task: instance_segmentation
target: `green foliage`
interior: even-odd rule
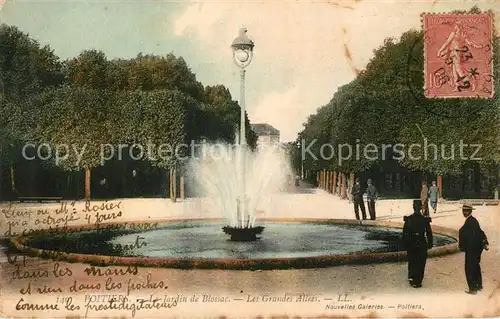
[[[114,124],[114,111],[113,95],[108,91],[76,86],[78,87],[66,87],[54,90],[47,90],[38,95],[26,100],[38,122],[32,131],[32,141],[50,144],[52,151],[52,155],[58,154],[60,158],[68,156],[67,159],[58,163],[62,169],[77,170],[87,167],[93,168],[101,164],[101,145],[115,142],[113,132]],[[75,150],[84,155],[79,159]]]
[[[228,89],[222,85],[218,85],[214,86],[209,86],[205,87],[205,91],[204,106],[202,110],[203,116],[206,121],[206,128],[201,135],[210,140],[222,141],[224,142],[231,143],[235,141],[235,132],[239,130],[241,113],[241,109],[237,102],[232,100],[232,97]],[[247,143],[252,148],[256,147],[257,136],[251,129],[247,114],[245,114],[246,136]]]
[[[20,31],[15,27],[2,24],[0,28],[0,162],[11,165],[20,160],[23,144],[29,138],[32,122],[32,114],[30,109],[24,101],[26,97],[39,92],[47,87],[58,87],[63,81],[62,65],[58,58],[48,46],[41,47],[39,43]]]
[[[14,161],[15,149],[15,144],[19,142],[21,137],[22,133],[17,127],[17,125],[21,118],[21,113],[19,109],[15,103],[10,102],[4,97],[0,97],[0,163],[11,163]]]
[[[151,92],[137,91],[125,91],[117,94],[114,133],[115,145],[122,144],[132,145],[139,144],[144,146],[151,145],[151,152],[144,150],[144,158],[155,166],[167,168],[176,164],[175,154],[183,156],[190,150],[179,146],[186,142],[190,124],[187,121],[189,112],[194,112],[199,104],[192,98],[179,91],[163,90],[156,90]]]
[[[108,80],[110,85],[119,89],[152,91],[150,90],[178,90],[201,102],[204,97],[204,92],[203,85],[196,80],[195,74],[191,71],[186,62],[182,57],[177,57],[170,53],[164,57],[160,56],[139,54],[136,58],[129,60],[112,60],[108,69]]]
[[[182,57],[177,57],[171,53],[164,56],[146,55],[140,54],[132,59],[117,59],[109,60],[103,52],[95,50],[86,50],[77,56],[62,63],[48,46],[43,47],[13,26],[0,25],[0,159],[2,163],[16,164],[21,159],[22,147],[28,143],[38,145],[45,143],[49,145],[53,156],[46,164],[55,164],[56,154],[60,160],[56,165],[65,170],[80,170],[86,167],[93,168],[102,164],[102,155],[119,154],[120,144],[156,145],[153,153],[144,148],[142,159],[157,167],[169,168],[177,164],[176,158],[165,154],[189,155],[190,148],[175,148],[182,143],[187,144],[205,138],[211,141],[234,142],[235,130],[239,127],[240,109],[227,88],[221,85],[204,88]],[[251,147],[255,147],[257,138],[246,118],[247,140]],[[166,145],[162,150],[158,150],[159,145]],[[128,147],[121,152],[130,153]]]
[[[105,89],[107,85],[108,62],[104,52],[93,50],[88,50],[83,52],[77,57],[71,60],[67,64],[67,74],[70,85],[80,87],[96,89]]]
[[[500,120],[498,107],[499,99],[498,91],[493,99],[428,99],[424,98],[422,89],[424,80],[422,72],[413,79],[411,84],[415,89],[413,93],[416,101],[413,112],[406,113],[408,119],[400,131],[399,142],[408,145],[415,143],[424,144],[424,138],[428,145],[435,144],[438,148],[438,159],[435,161],[433,147],[427,148],[431,155],[425,160],[423,149],[415,149],[414,153],[415,159],[406,158],[401,161],[407,167],[437,174],[449,173],[453,174],[460,173],[464,164],[473,156],[482,162],[487,163],[499,158],[499,142]],[[500,66],[498,52],[494,57],[495,85],[497,92],[500,87],[499,70]],[[413,49],[412,56],[423,57],[423,35],[420,33],[420,39]],[[423,69],[423,59],[418,59],[412,68]],[[498,37],[495,41],[495,53],[500,51],[500,43]],[[451,157],[453,147],[455,156],[451,159],[443,159],[442,156]],[[479,152],[475,153],[477,147],[469,145],[473,144],[481,145]],[[468,144],[463,148],[462,157],[460,150],[460,144]]]
[[[497,93],[493,99],[428,99],[424,97],[423,86],[424,82],[423,65],[423,32],[412,30],[404,33],[398,41],[386,39],[381,47],[374,51],[374,55],[363,72],[352,82],[338,89],[330,102],[308,118],[300,135],[300,139],[317,140],[313,153],[319,154],[319,146],[324,143],[331,143],[337,153],[333,159],[328,161],[316,161],[305,159],[307,169],[317,170],[325,168],[354,172],[363,171],[382,159],[382,144],[405,144],[405,157],[400,159],[401,164],[409,168],[436,174],[458,173],[466,163],[471,161],[467,159],[476,151],[476,147],[463,146],[463,156],[460,156],[460,144],[482,144],[481,149],[474,156],[487,164],[500,158],[499,144],[500,120],[498,111],[500,82],[500,65],[499,61],[500,43],[498,38],[495,39],[494,76]],[[372,143],[379,147],[379,159],[374,161],[365,159],[362,153],[358,160],[355,156],[338,166],[338,156],[347,156],[346,151],[338,155],[338,146],[344,143],[352,145],[353,151],[358,143],[362,151],[365,144]],[[413,159],[408,156],[408,147],[415,143],[423,145],[412,150]],[[456,149],[453,159],[443,158],[442,147],[444,147],[444,156],[450,157],[452,146]],[[431,144],[435,144],[438,150],[437,159],[434,159],[434,148]],[[426,152],[422,147],[429,144]],[[429,155],[424,159],[424,151]]]
[[[63,76],[59,59],[48,46],[40,47],[39,43],[20,31],[15,27],[2,24],[0,28],[0,94],[5,95],[7,98],[22,97],[28,94],[35,93],[47,86],[57,86],[61,84],[63,80]]]

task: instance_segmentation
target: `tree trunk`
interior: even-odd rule
[[[336,193],[341,197],[341,188],[342,174],[343,173],[339,172],[337,174],[337,184],[335,185],[336,189]]]
[[[345,173],[341,173],[342,178],[341,179],[341,198],[344,199],[346,198],[346,175]]]
[[[0,201],[3,201],[3,167],[1,163],[0,164]]]
[[[11,165],[10,168],[11,187],[11,188],[13,195],[19,195],[17,190],[16,187],[16,181],[15,170],[13,165]]]
[[[36,174],[34,166],[34,164],[32,161],[28,163],[30,173],[29,176],[29,196],[31,197],[37,195],[39,194],[33,194],[33,186],[37,187],[36,183],[37,177],[36,179]]]
[[[172,201],[173,195],[172,197],[173,190],[172,181],[173,171],[171,167],[169,170],[169,196]]]
[[[180,176],[180,197],[183,201],[185,198],[185,187],[184,176]]]
[[[332,190],[332,194],[337,194],[337,189],[336,191],[337,185],[336,187],[337,183],[337,173],[335,170],[333,173],[333,179]]]
[[[90,200],[91,194],[91,170],[87,165],[85,168],[85,200]]]
[[[173,201],[176,202],[177,198],[177,172],[176,168],[174,168],[173,173]]]
[[[328,191],[333,194],[334,178],[334,172],[332,171],[330,171],[330,182]]]
[[[326,178],[325,189],[328,193],[328,191],[330,180],[330,172],[328,171],[326,171]]]
[[[332,179],[332,176],[330,171],[327,171],[327,178],[326,191],[329,192],[330,192],[330,187]]]
[[[324,176],[324,190],[327,191],[328,189],[328,188],[329,172],[326,170],[325,169]]]
[[[121,197],[129,197],[131,192],[129,190],[127,181],[128,173],[125,161],[122,161],[121,183]]]
[[[354,185],[355,175],[354,173],[350,173],[349,180],[349,186],[347,192],[350,193],[353,186]]]
[[[174,168],[170,168],[169,190],[170,194],[169,193],[171,201],[174,202],[176,201],[176,186],[175,188],[176,181],[175,170]]]
[[[328,176],[326,169],[324,172],[324,178],[323,189],[326,190],[327,188],[327,184],[328,180],[327,182]]]
[[[66,191],[62,193],[64,193],[66,198],[68,199],[72,198],[70,191],[71,172],[67,172],[66,185]]]
[[[439,198],[443,198],[443,192],[442,188],[443,190],[442,183],[442,175],[437,175],[437,187],[439,191]]]

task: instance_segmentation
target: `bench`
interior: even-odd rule
[[[484,205],[489,206],[494,206],[499,205],[500,201],[500,200],[488,199],[464,199],[460,202],[464,203],[467,202],[472,204],[474,206]]]
[[[21,203],[26,202],[39,202],[39,203],[43,202],[47,202],[51,201],[60,202],[62,199],[62,197],[18,197],[18,199]]]

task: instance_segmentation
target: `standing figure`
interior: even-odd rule
[[[102,197],[107,198],[109,194],[108,193],[108,184],[106,178],[104,177],[101,181],[100,179],[100,183],[102,190]]]
[[[132,171],[132,197],[135,197],[137,192],[137,172],[134,168]]]
[[[360,220],[359,213],[359,208],[361,209],[362,215],[363,220],[366,220],[366,213],[363,198],[363,192],[362,192],[359,178],[357,178],[355,183],[352,187],[351,191],[352,199],[354,203],[354,207],[355,215],[357,220]]]
[[[463,215],[466,219],[464,224],[459,231],[459,247],[462,252],[465,252],[465,272],[469,290],[465,292],[469,294],[474,294],[483,289],[482,281],[482,277],[480,265],[481,256],[483,249],[488,250],[488,241],[476,218],[472,214],[472,210],[474,209],[471,204],[467,203],[463,205],[462,210]]]
[[[375,186],[373,186],[372,181],[371,179],[368,179],[367,183],[367,187],[366,191],[367,195],[367,202],[370,218],[371,220],[375,220],[376,218],[375,203],[377,199],[377,192]]]
[[[437,56],[445,60],[446,65],[450,65],[453,77],[453,82],[448,83],[454,88],[454,91],[461,91],[463,88],[475,91],[475,77],[466,69],[465,62],[474,58],[471,52],[471,47],[476,48],[482,48],[483,46],[477,44],[470,40],[461,23],[456,22],[453,27],[453,29],[446,40],[437,52]]]
[[[436,185],[436,182],[434,181],[433,180],[432,185],[429,190],[429,198],[430,204],[433,210],[433,214],[436,214],[437,210],[437,204],[439,196],[439,190]]]
[[[422,187],[420,197],[422,208],[422,214],[427,217],[429,216],[429,205],[428,200],[429,202],[429,192],[426,180],[422,182]]]
[[[427,250],[433,247],[433,239],[432,230],[430,226],[431,219],[421,215],[421,206],[422,204],[420,200],[413,200],[413,208],[414,212],[412,215],[404,217],[403,238],[407,253],[408,259],[408,279],[411,286],[415,288],[421,288],[424,276],[427,255]]]

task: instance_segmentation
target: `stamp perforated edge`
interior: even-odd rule
[[[495,46],[495,38],[496,34],[495,23],[495,15],[491,9],[480,13],[468,13],[465,11],[461,11],[456,13],[446,12],[422,12],[420,15],[421,25],[421,29],[423,32],[423,42],[424,66],[423,70],[424,78],[424,84],[423,89],[425,98],[437,100],[458,99],[493,99],[496,93],[495,88],[495,78],[493,77],[492,91],[490,96],[429,96],[425,96],[427,81],[426,77],[427,73],[427,66],[426,59],[427,55],[425,41],[425,36],[426,32],[424,22],[425,15],[426,16],[458,15],[475,16],[482,15],[486,14],[490,16],[492,26],[490,30],[490,42],[492,43],[491,50],[492,58],[490,67],[493,75],[494,74]]]

